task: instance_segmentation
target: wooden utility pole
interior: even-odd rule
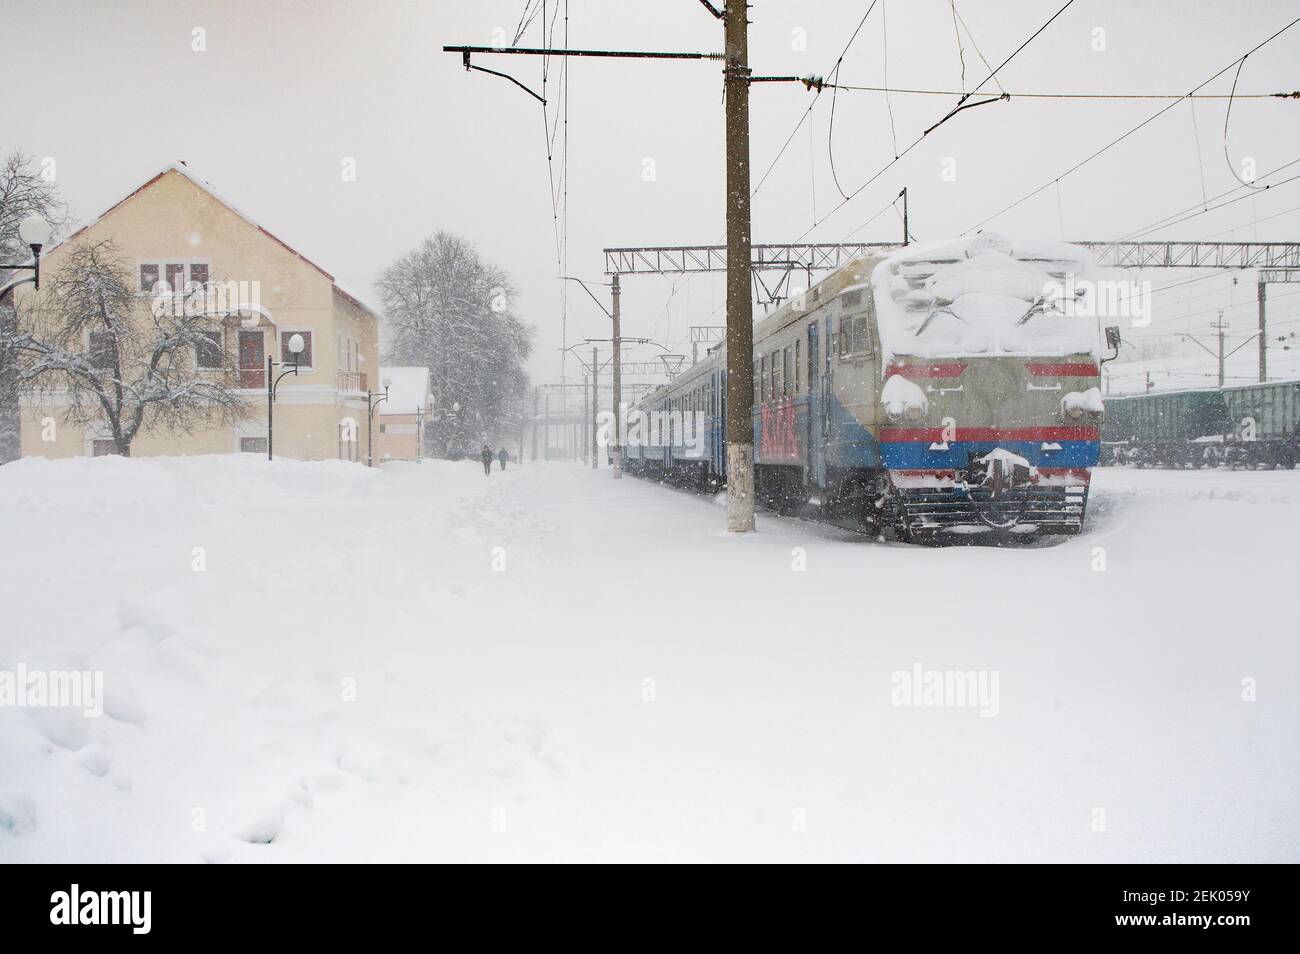
[[[725,149],[727,200],[726,223],[727,255],[726,343],[727,403],[725,424],[727,444],[727,531],[753,532],[755,521],[752,403],[753,393],[752,368],[753,343],[751,283],[751,237],[749,127],[749,98],[750,76],[747,51],[747,6],[744,0],[729,0],[724,11],[725,53],[724,79],[726,144]]]
[[[621,344],[620,277],[616,272],[612,277],[612,327],[613,367],[612,371],[614,431],[612,441],[612,475],[614,479],[622,479],[621,415]]]

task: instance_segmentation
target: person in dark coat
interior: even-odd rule
[[[500,462],[501,470],[504,471],[509,457],[508,452],[503,447],[498,454],[498,458]]]
[[[491,450],[487,445],[483,445],[480,454],[480,458],[484,467],[485,476],[489,475],[493,456]]]

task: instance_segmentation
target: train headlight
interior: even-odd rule
[[[921,407],[913,404],[906,407],[905,416],[909,421],[919,421],[925,416],[925,410]]]

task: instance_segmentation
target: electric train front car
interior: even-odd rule
[[[910,539],[950,532],[1078,533],[1082,527],[1092,467],[1099,462],[1101,416],[1099,329],[1086,249],[1059,243],[1018,241],[982,234],[971,239],[904,248],[875,263],[870,280],[881,377],[876,424],[880,462],[889,479],[888,510],[896,526]]]

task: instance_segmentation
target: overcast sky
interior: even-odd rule
[[[468,237],[519,281],[519,311],[538,328],[537,380],[558,378],[561,316],[551,178],[562,173],[560,146],[548,169],[542,105],[505,80],[466,71],[442,44],[510,42],[528,0],[355,0],[351,2],[6,0],[8,93],[0,145],[55,159],[61,191],[79,220],[91,219],[170,161],[181,159],[244,210],[373,303],[373,278],[386,263],[440,228]],[[831,94],[825,91],[755,198],[754,241],[894,238],[902,228],[892,209],[863,227],[905,184],[910,188],[912,232],[922,240],[961,233],[1060,174],[1167,104],[1159,101],[1093,101],[1015,98],[1018,92],[1182,93],[1192,89],[1300,14],[1297,0],[1078,0],[997,74],[1012,100],[966,111],[945,124],[839,211],[807,231],[840,201],[828,155]],[[719,243],[724,233],[721,75],[719,63],[578,60],[568,76],[568,273],[601,281],[605,246]],[[1109,152],[984,227],[1013,234],[1073,239],[1118,238],[1237,185],[1224,154],[1224,99],[1179,104]],[[880,0],[842,61],[841,83],[941,90],[962,89],[961,62],[949,0]],[[753,0],[749,58],[756,74],[826,74],[841,53],[871,0]],[[853,192],[952,106],[956,97],[842,91],[834,105],[834,169],[845,192]],[[568,43],[575,48],[721,50],[721,27],[696,0],[569,0]],[[685,354],[688,325],[722,323],[720,278],[629,277],[624,285],[625,334],[650,336]],[[956,0],[975,45],[962,33],[967,88],[1012,54],[1065,0]],[[1152,237],[1300,239],[1299,181],[1189,220]],[[1300,100],[1237,100],[1227,143],[1234,164],[1252,157],[1260,174],[1300,157]],[[751,93],[752,157],[755,185],[815,96],[796,84],[764,84]],[[1206,329],[1220,306],[1233,305],[1244,335],[1252,320],[1246,295],[1215,278],[1157,297],[1160,334]],[[1239,78],[1239,94],[1300,89],[1300,26],[1250,56]],[[608,336],[607,319],[572,285],[566,340]],[[511,72],[540,93],[542,64],[532,57],[483,57],[475,63]],[[546,94],[556,115],[559,63],[551,61]],[[1300,314],[1279,287],[1274,320]],[[342,181],[343,157],[356,159],[356,181]],[[542,43],[540,15],[520,44]],[[1228,93],[1234,70],[1203,91]],[[191,49],[201,27],[207,50]],[[1147,273],[1155,282],[1188,276]],[[554,38],[562,43],[564,6]]]

